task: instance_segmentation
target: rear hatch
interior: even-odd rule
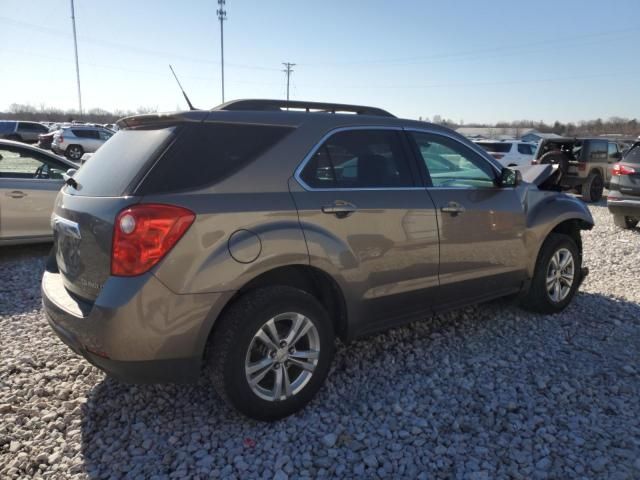
[[[640,197],[640,143],[636,143],[625,155],[624,158],[613,166],[610,184],[610,189],[620,191],[621,195],[629,196]]]
[[[141,200],[133,192],[160,153],[174,139],[176,126],[160,126],[121,130],[116,134],[97,151],[90,161],[83,165],[58,195],[52,217],[52,225],[54,232],[54,250],[58,268],[67,289],[85,300],[94,301],[111,272],[111,252],[114,221],[118,212],[127,206],[137,203]]]

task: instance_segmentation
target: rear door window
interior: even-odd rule
[[[339,132],[331,136],[314,154],[301,173],[301,179],[307,186],[317,189],[337,189],[392,188],[413,187],[414,183],[406,153],[399,132],[392,130],[367,130],[363,129]]]
[[[259,157],[275,145],[294,129],[284,126],[199,123],[183,125],[175,141],[153,167],[138,190],[142,195],[180,191],[188,189],[196,189],[215,184],[235,173]],[[108,147],[114,140],[110,140],[103,148]]]

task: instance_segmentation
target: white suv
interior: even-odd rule
[[[55,133],[51,147],[54,152],[60,154],[64,154],[68,158],[74,161],[79,161],[86,152],[94,152],[114,134],[114,132],[105,128],[88,126],[72,125],[73,126],[64,127]]]
[[[504,166],[509,167],[531,165],[537,149],[537,144],[529,142],[515,141],[494,141],[483,140],[475,142],[490,154]]]

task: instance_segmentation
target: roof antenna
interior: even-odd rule
[[[171,65],[170,63],[169,66],[173,75],[177,82],[188,105],[190,110],[196,110],[191,103],[186,93],[182,87],[180,82],[174,70]]]

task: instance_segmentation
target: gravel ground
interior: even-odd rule
[[[39,281],[47,246],[0,249],[0,478],[274,478],[361,477],[486,479],[501,478],[592,478],[625,479],[640,478],[640,295],[637,281],[640,264],[640,231],[616,230],[605,206],[591,206],[598,226],[584,235],[585,261],[592,271],[576,300],[562,315],[544,316],[526,313],[504,300],[440,316],[339,348],[328,383],[313,403],[297,415],[271,425],[248,420],[227,408],[205,382],[194,386],[133,386],[116,383],[68,350],[50,332],[40,306]]]

